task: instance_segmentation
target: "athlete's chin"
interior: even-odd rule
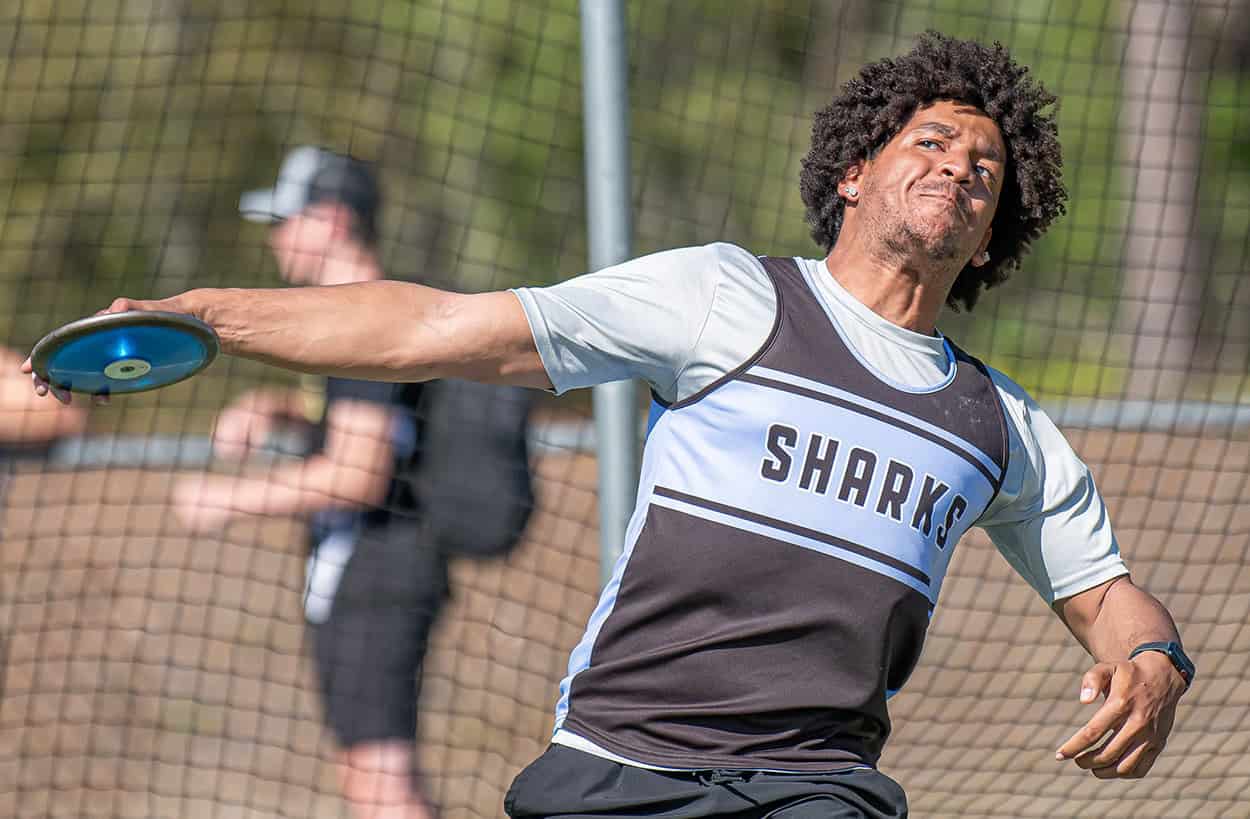
[[[940,261],[950,261],[959,256],[964,232],[957,225],[925,223],[919,224],[912,223],[904,232],[913,239],[914,244],[928,257]]]

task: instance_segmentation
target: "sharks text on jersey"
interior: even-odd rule
[[[835,501],[873,510],[877,514],[908,525],[928,538],[939,548],[946,548],[950,531],[968,510],[968,501],[937,476],[923,473],[901,460],[890,458],[883,463],[877,453],[865,447],[847,444],[835,437],[817,432],[803,434],[796,427],[774,422],[767,428],[760,470],[761,479],[783,484],[792,484],[799,490],[829,497]]]

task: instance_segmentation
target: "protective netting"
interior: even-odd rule
[[[1250,287],[1244,281],[1250,220],[1250,92],[1244,62],[1250,10],[1243,2],[1019,0],[639,2],[628,3],[636,251],[729,240],[762,254],[820,255],[808,235],[796,182],[813,112],[865,61],[905,50],[922,29],[1003,42],[1057,95],[1070,207],[1009,284],[986,295],[973,314],[946,314],[942,330],[1036,394],[1093,469],[1135,576],[1176,615],[1201,679],[1182,703],[1170,746],[1146,781],[1103,783],[1053,759],[1053,751],[1083,720],[1076,689],[1088,659],[1044,605],[978,534],[966,539],[953,562],[920,668],[891,705],[897,727],[882,765],[908,789],[915,816],[1242,816],[1250,809],[1249,704],[1240,683],[1250,649],[1250,596],[1247,414]],[[115,296],[160,297],[198,286],[282,286],[262,227],[239,220],[239,192],[272,184],[283,155],[296,144],[322,145],[375,162],[383,188],[379,250],[388,275],[467,291],[553,282],[585,268],[578,3],[567,0],[204,2],[199,0],[20,0],[0,9],[0,341],[23,354],[49,329],[102,308]],[[248,389],[301,389],[315,406],[322,386],[249,362],[223,358],[197,379],[54,422],[18,407],[2,418],[12,471],[0,526],[0,816],[259,817],[346,816],[304,621],[306,533],[299,515],[247,517],[196,535],[180,522],[175,495],[180,481],[202,475],[267,475],[295,461],[275,439],[244,463],[211,456],[208,439],[217,412]],[[502,558],[452,558],[450,589],[423,672],[418,753],[425,791],[447,817],[497,817],[510,778],[546,745],[558,681],[594,601],[598,581],[594,462],[584,394],[538,404],[530,428],[535,508],[519,544]]]

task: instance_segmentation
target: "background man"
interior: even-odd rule
[[[81,407],[47,403],[32,395],[27,378],[18,372],[15,376],[13,368],[20,366],[24,355],[7,347],[0,347],[0,366],[5,372],[0,378],[0,458],[5,452],[16,455],[41,449],[61,438],[84,434],[88,417]]]
[[[206,475],[183,479],[174,490],[179,518],[192,529],[214,532],[238,514],[300,514],[309,519],[310,556],[305,597],[327,720],[342,748],[339,767],[343,792],[357,817],[418,819],[433,816],[434,810],[415,783],[414,744],[419,677],[430,631],[448,593],[447,559],[454,554],[496,555],[507,551],[519,538],[532,504],[525,435],[531,396],[524,390],[450,380],[402,385],[332,377],[316,393],[307,389],[257,389],[240,395],[218,417],[214,432],[215,455],[238,458],[292,424],[307,427],[312,453],[297,464],[277,468],[260,477]],[[380,189],[370,168],[359,160],[307,145],[293,150],[284,161],[275,188],[244,194],[239,205],[244,217],[272,225],[269,241],[284,280],[301,285],[340,285],[383,278],[376,245]]]
[[[929,33],[909,53],[865,66],[816,118],[800,187],[823,259],[763,259],[727,243],[668,251],[546,288],[466,296],[389,282],[277,295],[259,291],[194,291],[161,301],[116,300],[110,309],[172,309],[194,314],[220,330],[225,351],[307,371],[405,381],[451,375],[563,390],[629,377],[647,380],[657,404],[625,552],[568,664],[551,748],[518,776],[505,803],[511,816],[641,816],[898,817],[907,813],[903,790],[875,767],[890,728],[886,704],[916,664],[954,544],[977,523],[1097,660],[1081,679],[1081,702],[1106,701],[1055,754],[1105,778],[1144,776],[1161,751],[1193,671],[1167,609],[1130,580],[1091,474],[1020,386],[959,350],[935,328],[942,307],[971,308],[983,288],[998,285],[1063,209],[1060,148],[1049,107],[1054,101],[1005,50]]]

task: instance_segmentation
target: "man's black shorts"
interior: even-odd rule
[[[505,799],[505,810],[514,819],[616,817],[665,817],[687,819],[722,817],[726,819],[897,819],[908,816],[905,793],[895,781],[876,770],[861,769],[829,774],[786,774],[715,770],[688,772],[655,771],[626,766],[564,746],[554,745],[516,777]]]
[[[332,593],[330,605],[319,617],[309,618],[326,722],[342,746],[349,747],[365,742],[397,739],[415,742],[420,675],[430,631],[448,593],[446,558],[420,541],[416,527],[392,525],[384,528],[365,530],[355,537]],[[313,561],[327,557],[314,554]]]

